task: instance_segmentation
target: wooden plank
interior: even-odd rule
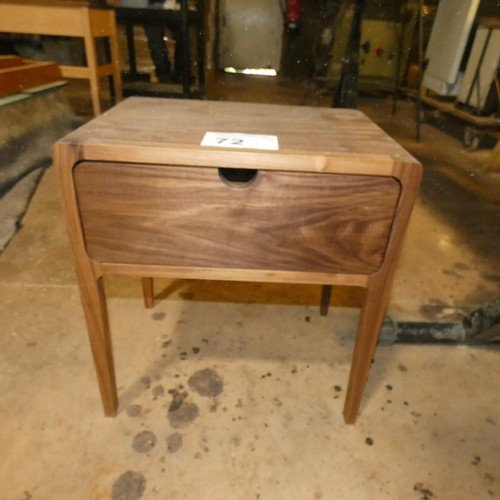
[[[0,70],[21,65],[22,63],[23,65],[23,61],[19,56],[11,55],[0,55]]]
[[[48,62],[22,61],[22,65],[9,67],[5,69],[0,69],[0,96],[20,92],[27,89],[54,82],[59,81],[62,77],[60,69],[57,64]]]

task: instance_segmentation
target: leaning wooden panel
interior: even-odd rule
[[[0,68],[0,96],[2,96],[23,91],[29,89],[61,80],[61,71],[58,65],[52,62],[43,62],[26,60],[22,60],[18,58],[14,58],[5,60],[6,68]],[[0,64],[3,62],[0,57]]]
[[[345,422],[356,421],[383,317],[390,295],[390,286],[404,235],[421,179],[421,165],[359,111],[317,108],[135,98],[127,101],[60,140],[53,149],[61,183],[64,205],[105,413],[111,416],[116,409],[117,394],[101,276],[105,273],[170,277],[348,285],[366,287],[344,409]],[[200,143],[206,131],[277,135],[279,151],[202,147]],[[224,170],[255,169],[256,177],[243,186],[234,185]],[[144,280],[147,304],[151,304],[153,292],[150,279]],[[241,241],[251,250],[243,257]],[[271,247],[277,255],[268,256]]]
[[[18,56],[12,55],[0,55],[0,70],[16,66],[19,66],[23,64],[23,59]]]

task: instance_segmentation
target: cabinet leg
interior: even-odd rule
[[[323,316],[327,316],[328,314],[329,307],[332,291],[332,286],[330,285],[326,285],[322,286],[321,300],[320,307],[320,315]]]
[[[389,297],[389,290],[384,288],[380,283],[375,283],[367,288],[361,311],[351,366],[350,375],[343,413],[346,424],[354,424],[357,418],[363,393],[368,377],[377,344],[380,329]]]
[[[143,293],[145,306],[147,308],[152,308],[154,304],[154,287],[153,278],[147,277],[143,277],[142,280]]]
[[[111,340],[109,329],[109,325],[102,277],[94,278],[89,276],[82,279],[80,288],[82,303],[87,324],[88,334],[99,385],[105,416],[115,416],[118,408],[118,401]]]

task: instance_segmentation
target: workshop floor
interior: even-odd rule
[[[3,397],[0,412],[0,500],[105,499],[273,500],[334,499],[500,499],[500,351],[498,346],[406,345],[379,346],[356,426],[344,426],[341,414],[361,296],[355,289],[336,289],[328,318],[318,315],[319,287],[156,280],[157,299],[154,309],[144,309],[139,279],[113,277],[106,280],[121,406],[116,419],[103,417],[62,215],[56,179],[52,167],[44,175],[19,232],[0,257],[0,393]],[[396,118],[390,116],[391,99],[383,97],[363,98],[360,107],[424,163],[425,175],[421,193],[411,221],[394,284],[389,314],[397,320],[452,321],[499,295],[500,263],[498,244],[499,174],[482,169],[486,152],[465,152],[457,140],[433,127],[424,124],[421,144],[415,144],[412,105],[400,101]],[[265,80],[227,79],[213,89],[212,97],[246,101],[256,100],[302,104],[305,92]],[[326,98],[313,93],[306,98],[306,104],[320,105]],[[168,411],[172,403],[179,407],[174,413]]]

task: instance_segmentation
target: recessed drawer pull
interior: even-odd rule
[[[219,176],[223,182],[232,187],[241,188],[247,187],[253,183],[257,177],[258,170],[254,169],[244,169],[222,168],[218,169]]]

